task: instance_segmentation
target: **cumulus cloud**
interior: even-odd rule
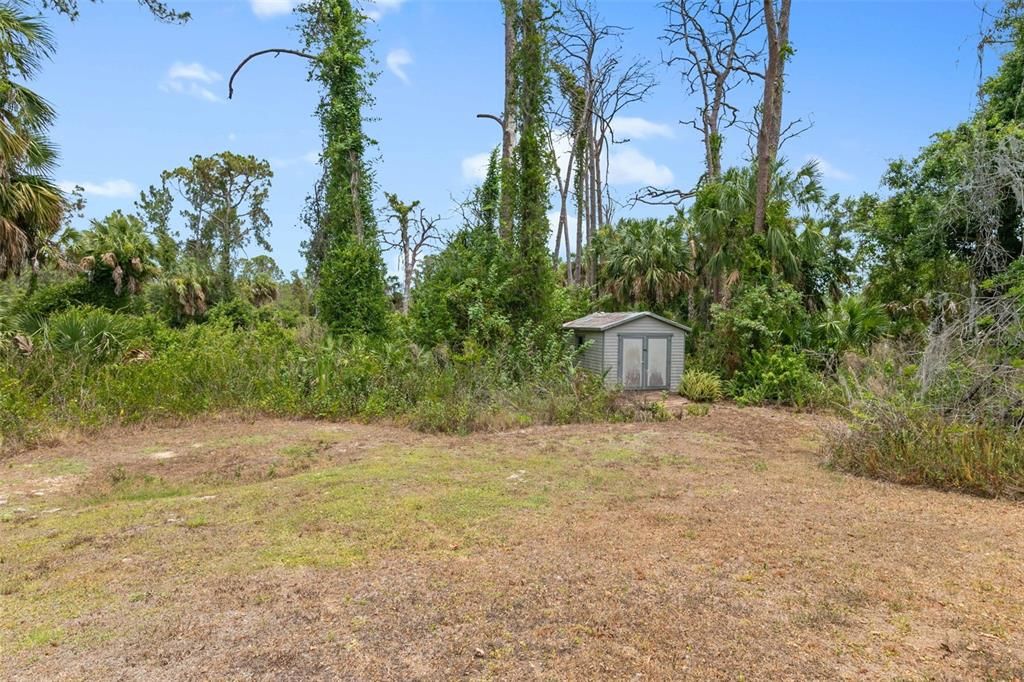
[[[317,150],[312,150],[301,155],[292,157],[281,157],[271,158],[270,161],[272,168],[280,170],[305,164],[309,164],[316,165],[320,163],[320,152]]]
[[[461,162],[461,167],[463,178],[468,181],[475,181],[480,182],[485,179],[489,162],[490,154],[485,152],[464,158]]]
[[[102,182],[74,181],[66,180],[58,183],[59,188],[67,193],[74,191],[76,187],[81,187],[86,195],[111,198],[125,198],[134,196],[138,191],[136,185],[128,180],[120,179],[111,179]]]
[[[639,184],[661,186],[670,185],[674,179],[672,171],[666,166],[660,164],[630,146],[626,146],[610,154],[609,179],[610,184],[624,185]]]
[[[209,84],[213,83],[220,80],[221,76],[216,72],[209,69],[200,63],[196,62],[189,63],[175,62],[168,71],[167,78],[174,80],[193,80]]]
[[[674,130],[669,124],[653,122],[640,117],[622,117],[613,119],[613,128],[617,139],[629,138],[634,139],[644,139],[656,137],[669,138],[674,137]]]
[[[403,48],[397,48],[388,52],[385,59],[386,66],[392,73],[402,81],[407,84],[409,83],[409,78],[407,73],[405,67],[413,63],[413,58],[410,52]]]
[[[376,21],[380,20],[382,16],[388,13],[398,11],[406,0],[370,0],[365,7],[364,14],[370,19]]]
[[[290,13],[297,4],[297,0],[250,0],[250,5],[252,10],[255,15],[262,18],[266,18]]]
[[[183,94],[214,102],[219,101],[219,97],[207,86],[209,86],[222,80],[221,75],[197,62],[187,63],[175,62],[169,69],[160,86],[161,90],[176,94]]]
[[[815,164],[821,173],[823,178],[838,181],[847,181],[854,178],[851,174],[837,167],[823,158],[817,155],[807,155],[806,160]]]

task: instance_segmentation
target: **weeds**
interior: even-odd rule
[[[499,348],[485,350],[470,344],[458,355],[441,348],[429,353],[408,342],[373,342],[355,337],[341,344],[312,324],[296,331],[264,323],[242,330],[225,321],[172,329],[142,317],[126,323],[110,312],[69,310],[40,329],[30,353],[10,349],[0,356],[0,448],[41,442],[51,432],[173,417],[185,417],[228,410],[270,415],[398,421],[426,431],[459,432],[543,423],[566,423],[602,419],[614,412],[613,400],[596,378],[576,368],[572,346],[555,337],[545,340],[534,330],[525,328]]]
[[[901,408],[876,409],[871,415],[863,415],[849,432],[834,434],[829,445],[829,461],[832,466],[858,474],[909,485],[923,485],[989,497],[1024,499],[1024,442],[1012,431],[997,425],[974,424],[948,420],[924,408],[908,406]]]

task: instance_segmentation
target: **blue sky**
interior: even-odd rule
[[[56,106],[59,118],[52,135],[62,154],[57,180],[87,187],[88,217],[99,217],[116,208],[130,209],[140,189],[158,182],[160,171],[184,164],[191,155],[230,150],[269,159],[275,172],[270,202],[272,254],[285,271],[304,267],[298,247],[305,234],[297,216],[317,176],[318,131],[313,112],[318,96],[302,59],[264,57],[251,63],[237,80],[235,99],[226,100],[226,78],[241,58],[258,48],[299,46],[290,0],[242,0],[171,3],[192,12],[194,20],[183,26],[161,25],[131,0],[111,0],[95,6],[83,0],[81,19],[50,18],[59,50],[33,86]],[[819,158],[828,190],[846,195],[875,190],[888,159],[912,155],[935,133],[970,115],[978,78],[975,49],[981,12],[970,2],[806,2],[794,2],[791,38],[797,52],[788,69],[785,116],[813,121],[813,128],[785,145],[783,155],[794,163]],[[498,112],[502,95],[502,22],[498,0],[380,0],[369,8],[376,18],[370,29],[381,71],[370,133],[379,140],[377,177],[381,187],[408,200],[420,199],[429,212],[446,216],[475,183],[480,159],[500,140],[496,124],[474,118],[479,112]],[[631,143],[615,147],[612,167],[613,191],[621,200],[646,183],[690,188],[702,170],[701,144],[695,132],[677,123],[694,109],[676,74],[659,63],[666,48],[659,38],[666,17],[654,2],[598,2],[598,9],[609,22],[630,28],[624,39],[624,54],[650,58],[660,83],[648,101],[623,112],[633,133]],[[739,161],[747,149],[743,133],[737,129],[727,135],[726,160]]]

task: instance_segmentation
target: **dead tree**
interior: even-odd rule
[[[764,233],[771,179],[776,162],[782,131],[782,107],[784,88],[784,69],[786,60],[791,53],[789,38],[791,0],[780,0],[777,8],[775,0],[764,0],[763,5],[765,31],[767,39],[767,57],[764,74],[764,89],[761,106],[761,124],[759,128],[757,143],[754,228],[755,233]]]
[[[560,223],[566,242],[567,258],[570,241],[566,203],[570,185],[576,198],[577,226],[574,262],[568,263],[570,281],[580,281],[585,273],[588,284],[593,285],[595,280],[594,262],[584,267],[583,255],[595,232],[610,218],[611,212],[607,173],[610,146],[615,142],[614,117],[628,105],[644,100],[656,83],[648,61],[640,59],[624,62],[621,46],[625,28],[604,23],[590,0],[566,0],[561,9],[563,21],[552,30],[553,55],[558,64],[559,88],[563,97],[569,104],[561,122],[560,131],[570,142],[575,180],[568,178],[559,181],[562,199]]]
[[[665,64],[680,68],[681,77],[689,95],[699,99],[695,117],[679,122],[695,129],[701,135],[705,151],[705,182],[716,182],[721,176],[722,168],[721,151],[724,140],[723,131],[737,123],[740,109],[730,101],[730,95],[736,87],[764,77],[759,68],[763,53],[762,41],[755,39],[763,24],[764,15],[760,0],[668,0],[661,5],[668,13],[668,22],[662,37],[675,52],[666,58]]]
[[[403,287],[402,310],[403,314],[408,314],[411,290],[416,269],[420,262],[422,253],[425,248],[438,242],[440,238],[438,227],[439,217],[427,218],[418,200],[408,204],[403,203],[395,193],[385,193],[391,212],[387,217],[396,223],[395,230],[382,234],[382,240],[386,245],[400,250],[403,268]]]

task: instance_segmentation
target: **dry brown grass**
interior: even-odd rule
[[[463,438],[436,437],[381,427],[281,421],[235,421],[133,432],[18,455],[0,466],[0,679],[431,679],[470,678],[1009,679],[1024,678],[1024,506],[841,476],[820,466],[816,418],[773,411],[714,406],[708,416],[657,424],[555,427]]]

